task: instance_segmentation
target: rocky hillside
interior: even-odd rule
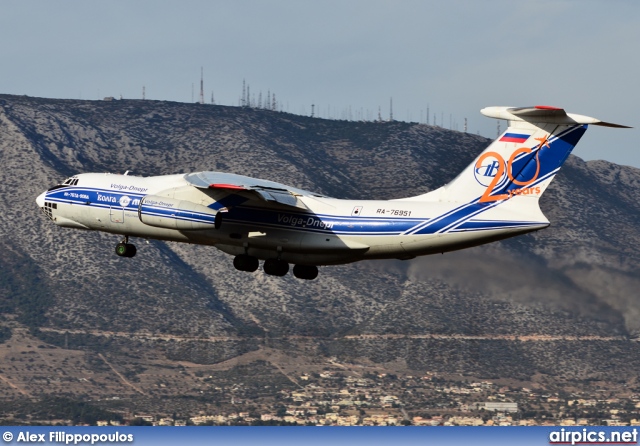
[[[419,124],[330,121],[256,109],[137,100],[103,101],[54,100],[0,95],[0,251],[0,308],[4,315],[0,341],[8,339],[11,322],[29,327],[41,340],[62,346],[102,351],[105,332],[119,339],[108,346],[113,354],[156,348],[169,359],[214,364],[268,344],[289,351],[299,348],[318,356],[336,356],[345,361],[403,361],[411,367],[484,375],[502,374],[523,378],[538,373],[555,373],[549,358],[573,350],[566,360],[575,376],[603,377],[612,371],[598,368],[597,363],[618,361],[630,374],[637,374],[638,343],[627,340],[640,332],[640,170],[600,161],[586,162],[572,156],[542,199],[542,208],[553,225],[544,231],[507,241],[460,252],[408,261],[380,261],[322,268],[319,279],[312,282],[235,271],[231,258],[210,247],[138,241],[138,256],[129,260],[113,255],[117,236],[58,228],[41,215],[33,200],[39,193],[68,176],[82,172],[131,172],[141,176],[205,170],[221,170],[268,179],[337,197],[398,198],[425,192],[448,182],[490,142],[486,138]],[[186,340],[179,346],[150,339],[163,334]],[[523,343],[515,338],[534,339]]]

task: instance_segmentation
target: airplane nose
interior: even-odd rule
[[[44,207],[45,201],[46,192],[41,193],[36,199],[36,202],[39,207]]]

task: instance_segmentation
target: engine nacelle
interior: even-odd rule
[[[141,222],[151,226],[169,229],[180,230],[201,230],[214,229],[218,211],[190,201],[151,195],[147,195],[141,199],[138,211],[138,215]]]

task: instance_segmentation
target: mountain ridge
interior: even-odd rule
[[[540,201],[551,224],[548,229],[491,245],[408,261],[374,261],[322,268],[319,280],[309,283],[290,277],[279,278],[233,270],[232,258],[210,247],[137,240],[138,254],[134,259],[117,258],[112,252],[118,236],[57,228],[38,211],[34,197],[68,176],[82,172],[124,172],[151,175],[207,170],[227,171],[276,181],[340,198],[394,199],[424,193],[450,181],[491,141],[486,138],[427,125],[398,122],[359,122],[333,121],[247,108],[151,101],[86,101],[45,99],[0,95],[0,202],[5,210],[0,216],[0,245],[3,249],[0,279],[0,307],[9,317],[0,326],[26,325],[43,343],[122,357],[155,355],[169,361],[215,364],[267,347],[288,353],[338,359],[345,362],[404,363],[410,368],[525,379],[540,373],[559,373],[564,364],[550,365],[552,355],[560,357],[571,347],[563,377],[608,379],[616,375],[610,367],[598,369],[597,363],[611,363],[636,378],[638,345],[629,339],[640,334],[640,273],[640,170],[603,161],[585,162],[572,155]],[[134,337],[139,332],[185,338],[179,343]],[[100,335],[96,333],[131,333],[131,338]],[[542,340],[525,343],[516,339],[534,336]],[[481,336],[506,337],[482,341]],[[226,337],[228,342],[205,340]],[[519,363],[503,367],[517,357]]]

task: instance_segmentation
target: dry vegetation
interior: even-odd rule
[[[541,202],[553,226],[545,231],[486,247],[407,262],[378,262],[322,268],[319,280],[309,282],[234,271],[231,258],[209,247],[137,241],[138,255],[130,260],[113,255],[117,236],[64,229],[52,225],[38,210],[33,200],[42,191],[75,172],[105,171],[152,175],[204,170],[222,170],[270,179],[338,197],[396,198],[424,192],[448,182],[489,142],[481,137],[418,124],[329,121],[261,110],[148,101],[66,101],[0,95],[0,250],[0,379],[0,390],[5,400],[60,395],[79,400],[108,399],[114,407],[149,410],[172,405],[209,407],[216,398],[202,395],[203,378],[221,363],[227,370],[247,355],[266,364],[257,375],[273,374],[272,389],[291,382],[275,364],[300,360],[297,370],[327,363],[332,356],[345,363],[434,371],[525,380],[539,374],[570,380],[636,380],[639,368],[638,343],[630,340],[640,332],[640,278],[640,172],[636,169],[571,157]]]

